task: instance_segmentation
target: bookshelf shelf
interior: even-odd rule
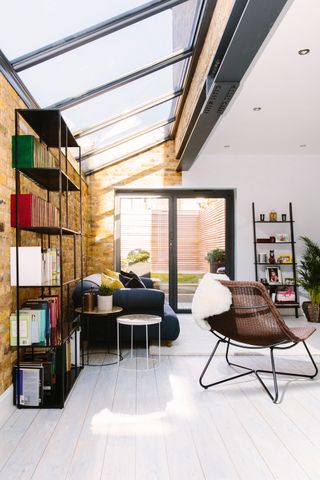
[[[76,231],[68,228],[62,227],[60,232],[60,227],[20,227],[20,230],[29,231],[31,231],[35,233],[53,235],[58,235],[62,234],[63,235],[81,235],[81,231]]]
[[[24,175],[35,182],[41,187],[53,192],[59,192],[60,188],[60,168],[19,168],[19,171]],[[80,186],[74,181],[64,172],[61,169],[61,183],[62,181],[61,189],[63,192],[67,191],[80,191]],[[79,181],[80,184],[80,178]]]
[[[16,189],[12,214],[12,225],[16,225],[16,238],[15,257],[11,273],[16,275],[16,311],[12,319],[16,324],[16,333],[12,334],[17,346],[17,364],[14,368],[14,402],[18,408],[63,408],[66,399],[83,367],[83,357],[80,338],[81,324],[79,316],[75,316],[69,299],[72,284],[83,278],[82,241],[82,193],[81,170],[81,150],[58,110],[26,109],[17,109],[15,113],[15,135],[13,139],[13,168],[15,168]],[[26,177],[45,191],[47,200],[42,203],[31,195],[32,201],[31,208],[27,207],[27,195],[21,195],[21,176]],[[25,401],[22,381],[26,368],[37,380],[32,402]],[[41,247],[20,248],[22,240],[21,230],[41,235]],[[36,275],[24,266],[29,264],[25,261],[31,249],[34,253],[38,268]],[[68,148],[76,148],[80,160],[77,171],[68,159]],[[69,228],[69,210],[74,214],[75,207],[80,219],[80,229]],[[32,135],[23,135],[20,126],[21,119],[31,128],[40,139]],[[67,247],[68,258],[73,259],[73,271],[68,266],[68,273],[64,272],[64,251]],[[34,289],[36,298],[22,302],[26,295],[20,293],[20,289]],[[21,340],[22,328],[20,320],[30,324],[29,336],[23,337],[24,345]],[[50,204],[50,191],[59,193],[57,208]],[[24,283],[32,282],[28,285],[21,285],[22,274],[30,271],[32,276],[25,276]],[[18,218],[21,225],[56,225],[54,226],[19,226]],[[62,240],[64,236],[72,238],[65,244]],[[56,237],[54,241],[55,248],[52,248],[51,239],[52,235]],[[72,197],[75,206],[68,208]],[[80,257],[80,268],[76,263]],[[48,150],[54,147],[58,152]],[[70,278],[66,281],[63,280],[65,276]],[[40,281],[45,278],[50,280]]]

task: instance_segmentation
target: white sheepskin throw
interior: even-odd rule
[[[192,305],[192,315],[199,327],[208,330],[211,328],[209,324],[205,319],[211,316],[220,314],[229,310],[232,303],[232,296],[230,290],[221,284],[219,280],[229,280],[228,276],[221,274],[216,274],[206,273],[200,282],[194,295]]]

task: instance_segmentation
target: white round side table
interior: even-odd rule
[[[131,342],[130,355],[129,360],[131,360],[130,365],[139,370],[147,370],[155,367],[155,363],[154,359],[150,358],[149,355],[148,327],[152,325],[158,324],[159,328],[159,347],[158,360],[160,364],[161,350],[161,324],[162,318],[156,315],[140,314],[131,314],[117,317],[117,343],[118,365],[120,365],[120,360],[122,357],[120,349],[120,325],[127,325],[131,327],[130,344]],[[146,356],[141,358],[142,362],[139,362],[145,365],[145,367],[137,368],[137,363],[132,361],[137,358],[133,356],[133,349],[134,327],[137,326],[145,326],[146,340]],[[124,369],[128,364],[127,359],[123,359],[121,365]]]

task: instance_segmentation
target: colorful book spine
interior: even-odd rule
[[[12,164],[13,168],[53,168],[58,166],[57,161],[53,154],[47,149],[46,145],[40,142],[37,138],[32,135],[20,135],[12,137]]]
[[[38,227],[59,227],[59,212],[57,208],[43,199],[32,194],[19,194],[18,199],[18,225],[23,228]],[[11,227],[17,227],[16,216],[16,195],[12,194],[11,197]]]

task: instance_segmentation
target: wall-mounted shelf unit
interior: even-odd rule
[[[13,166],[15,170],[15,201],[14,208],[16,235],[15,264],[16,311],[14,315],[17,352],[17,363],[13,372],[14,394],[14,401],[18,408],[62,408],[69,393],[83,367],[83,356],[80,339],[81,325],[79,316],[74,316],[70,293],[76,282],[83,278],[82,213],[81,150],[58,110],[27,109],[17,109],[15,113],[15,135],[13,139]],[[46,197],[45,201],[49,206],[55,191],[58,213],[58,221],[52,226],[25,226],[20,219],[22,204],[19,209],[22,175],[41,188],[42,197]],[[29,232],[33,239],[37,239],[43,252],[49,252],[49,257],[43,257],[43,266],[53,254],[52,264],[46,266],[51,277],[37,284],[20,285],[19,280],[22,270],[21,258],[19,259],[19,247],[23,246],[22,232]],[[20,344],[23,332],[21,323],[22,311],[27,313],[27,323],[31,317],[33,322],[37,317],[28,316],[28,309],[33,313],[37,308],[45,311],[45,336],[39,342],[29,341],[28,345]],[[39,395],[30,402],[25,395],[23,382],[26,375],[33,376],[35,385],[39,385]],[[23,143],[19,140],[25,131],[21,129],[21,121],[35,132],[31,143],[33,150],[21,152]],[[78,168],[68,160],[68,148],[77,148]],[[73,216],[78,218],[77,224],[70,225],[70,203],[73,202]],[[63,237],[71,238],[72,247],[65,251]],[[26,292],[20,289],[31,289],[35,298],[26,300]],[[68,276],[63,271],[67,260],[69,261]],[[38,327],[40,331],[43,326],[40,313]],[[47,157],[51,166],[45,167]],[[56,161],[56,167],[52,167],[52,161]],[[37,154],[41,156],[40,160],[35,158]],[[36,165],[41,161],[41,169]],[[32,245],[38,242],[33,240]]]
[[[254,237],[254,255],[255,275],[256,281],[263,281],[273,300],[278,309],[287,308],[293,308],[295,311],[295,316],[298,317],[299,309],[297,280],[295,247],[294,232],[294,224],[292,208],[292,203],[290,202],[287,216],[288,220],[271,221],[269,220],[257,220],[261,216],[256,217],[255,204],[252,202],[253,231]],[[268,275],[275,266],[276,281],[272,282]],[[275,260],[273,264],[269,260],[269,254],[272,249],[275,253]],[[284,241],[276,241],[278,233],[283,236]],[[262,252],[267,246],[269,246],[269,252]],[[279,257],[283,259],[287,256],[286,261],[279,261]],[[263,262],[260,257],[265,255]],[[259,238],[262,234],[263,238]],[[267,234],[270,237],[266,238]]]

